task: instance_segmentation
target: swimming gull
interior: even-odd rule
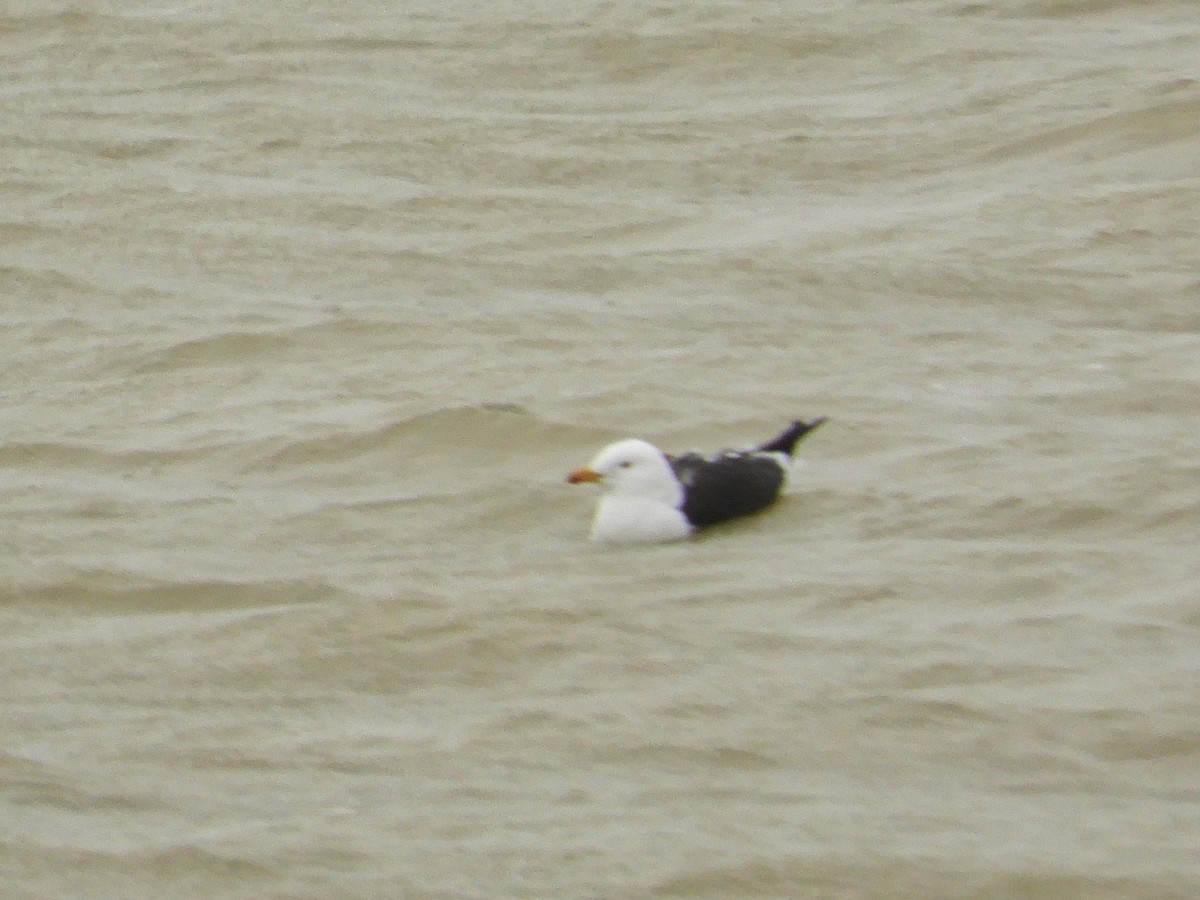
[[[642,439],[625,439],[604,447],[587,466],[572,471],[566,479],[571,484],[599,482],[606,490],[598,502],[591,529],[592,540],[609,543],[661,542],[685,539],[699,529],[761,511],[774,503],[785,488],[796,442],[827,420],[822,417],[806,422],[797,419],[773,440],[746,450],[725,450],[706,456],[693,451],[673,457]]]

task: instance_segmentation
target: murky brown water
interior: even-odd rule
[[[1200,437],[1200,19],[1191,0],[653,3],[161,4],[8,4],[0,17],[0,391],[0,665],[0,870],[8,897],[450,897],[1191,898],[1200,893]],[[788,418],[831,415],[809,442],[794,494],[772,513],[683,545],[601,550],[585,540],[594,496],[561,480],[606,441],[635,433],[674,449],[746,443],[772,434]]]

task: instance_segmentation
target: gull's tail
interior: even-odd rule
[[[759,452],[782,453],[790,457],[797,443],[807,434],[827,421],[827,417],[822,416],[807,422],[796,420],[776,438],[756,448]]]

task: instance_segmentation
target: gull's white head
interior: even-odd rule
[[[568,479],[571,483],[601,482],[611,494],[622,495],[663,503],[676,507],[682,503],[682,490],[664,454],[652,444],[640,439],[627,439],[607,446],[598,453],[588,466],[570,473]]]

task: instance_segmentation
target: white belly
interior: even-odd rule
[[[611,543],[676,541],[686,538],[691,534],[692,528],[680,510],[660,502],[614,495],[601,498],[598,504],[592,526],[591,536],[594,541]]]

